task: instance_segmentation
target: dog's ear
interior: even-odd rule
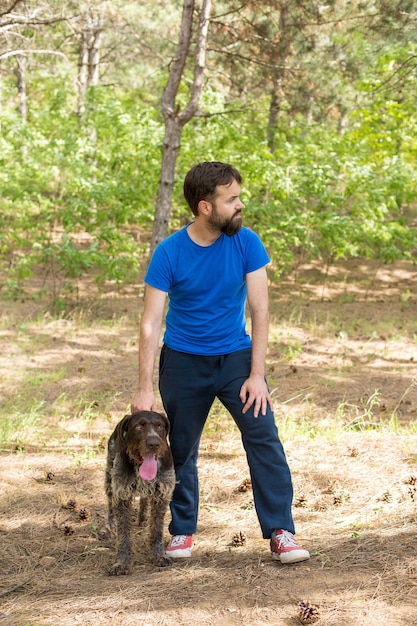
[[[160,414],[162,418],[163,418],[166,432],[166,436],[168,436],[170,431],[170,423],[166,415],[161,413]]]
[[[115,433],[116,446],[119,451],[125,447],[125,443],[129,422],[131,415],[125,415],[122,419],[117,425],[115,429]]]

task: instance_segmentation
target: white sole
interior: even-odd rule
[[[165,553],[166,555],[171,557],[172,558],[187,558],[191,557],[191,550],[187,549],[182,550],[178,549],[179,550],[167,551]]]
[[[295,550],[288,553],[284,553],[280,555],[276,553],[271,551],[271,555],[274,560],[278,560],[284,564],[291,564],[301,562],[309,559],[310,555],[308,551],[304,550]]]

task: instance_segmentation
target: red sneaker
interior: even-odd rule
[[[173,535],[171,539],[166,548],[166,554],[174,558],[184,558],[191,557],[191,553],[193,545],[192,535]]]
[[[270,543],[272,559],[280,560],[282,564],[288,564],[300,562],[310,558],[309,552],[298,545],[295,540],[294,536],[290,531],[278,529],[276,532]]]

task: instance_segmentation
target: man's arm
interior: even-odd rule
[[[158,350],[159,341],[167,293],[148,285],[147,284],[145,293],[144,306],[140,327],[139,346],[139,380],[138,387],[131,404],[132,413],[139,410],[156,410],[156,401],[154,393],[153,378],[156,357]]]
[[[269,316],[269,309],[268,286],[266,268],[263,267],[246,275],[247,295],[252,324],[252,355],[250,376],[241,387],[240,398],[244,406],[241,413],[246,413],[254,403],[254,417],[258,417],[259,413],[266,415],[267,403],[273,411],[272,401],[265,380],[265,361],[268,342]]]

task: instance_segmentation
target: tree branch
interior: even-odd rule
[[[175,101],[186,62],[188,54],[191,37],[194,6],[194,0],[184,0],[179,40],[175,56],[172,61],[168,79],[163,93],[162,102],[162,109],[165,117],[174,114],[175,106]]]
[[[397,76],[399,76],[396,84],[400,83],[401,76],[406,76],[412,72],[415,68],[417,64],[413,64],[405,73],[405,68],[414,60],[417,58],[417,55],[411,55],[403,62],[383,81],[376,87],[372,90],[375,92],[379,91],[384,88],[387,84],[391,83],[393,79]]]
[[[44,19],[21,16],[16,16],[6,21],[0,23],[0,31],[8,27],[13,26],[28,26],[49,25],[54,24],[59,22],[68,21],[69,18],[64,16],[58,17],[44,18]],[[71,17],[71,19],[78,16],[76,15]]]
[[[205,61],[207,37],[210,19],[211,4],[211,0],[203,0],[200,16],[199,24],[197,45],[194,70],[194,77],[190,99],[188,105],[180,116],[181,120],[185,123],[189,121],[195,114],[197,110],[202,87],[205,67]]]
[[[3,17],[1,16],[6,15],[13,11],[17,4],[23,0],[13,0],[10,6],[4,10],[0,11],[0,17]]]
[[[39,54],[47,54],[60,56],[67,60],[69,58],[63,53],[58,51],[48,50],[42,50],[22,49],[20,50],[16,50],[0,53],[0,60],[14,56],[20,55]]]

